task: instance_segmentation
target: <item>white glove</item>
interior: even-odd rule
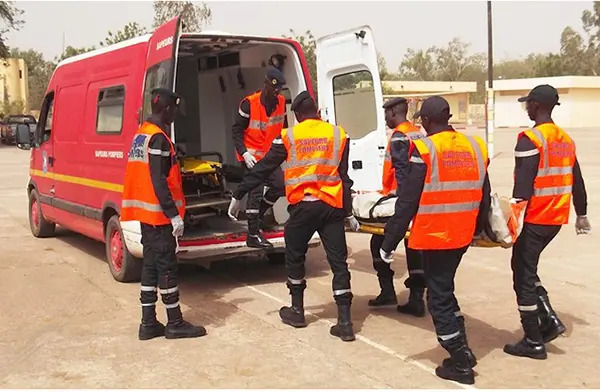
[[[578,234],[588,234],[591,230],[591,226],[589,221],[587,217],[585,216],[577,216],[575,226],[577,235]]]
[[[228,214],[231,220],[237,221],[237,216],[239,213],[241,202],[241,201],[236,199],[232,197],[228,210]]]
[[[393,261],[393,252],[389,252],[389,253],[386,252],[382,249],[379,250],[379,251],[381,259],[385,262],[389,264]]]
[[[174,237],[179,237],[183,235],[184,231],[184,222],[182,218],[178,215],[170,220],[172,221],[171,222],[173,229],[172,233]]]
[[[358,220],[352,215],[345,218],[351,230],[356,232],[359,231],[360,227]]]
[[[257,162],[256,158],[251,154],[248,152],[246,152],[243,154],[243,158],[246,165],[248,169],[252,169],[255,165]]]

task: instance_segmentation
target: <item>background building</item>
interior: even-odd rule
[[[24,114],[29,111],[28,71],[27,66],[23,59],[10,58],[5,60],[0,60],[0,103],[1,109],[5,109],[4,106],[9,103],[13,106],[21,101]]]
[[[470,103],[469,100],[470,93],[477,92],[477,82],[451,81],[383,81],[382,83],[388,90],[394,90],[393,94],[384,95],[384,101],[396,97],[404,97],[412,101],[412,105],[410,106],[409,115],[419,108],[422,101],[428,97],[434,95],[438,95],[444,97],[449,103],[452,115],[450,122],[454,124],[467,124]]]
[[[600,126],[600,117],[597,112],[600,108],[600,77],[592,76],[560,76],[553,77],[522,79],[495,80],[493,88],[494,92],[494,119],[495,127],[523,127],[530,126],[531,122],[525,111],[525,104],[517,101],[519,97],[524,96],[534,87],[541,84],[549,84],[558,89],[560,106],[556,107],[553,113],[553,119],[564,128],[591,127]]]

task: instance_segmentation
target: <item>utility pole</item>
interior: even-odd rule
[[[491,160],[494,155],[494,141],[493,137],[494,129],[494,103],[493,80],[493,57],[492,34],[492,1],[487,1],[487,12],[488,46],[488,85],[486,91],[486,142],[488,149],[488,155]]]

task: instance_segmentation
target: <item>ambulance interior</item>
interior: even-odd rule
[[[292,99],[307,87],[299,58],[292,46],[283,42],[206,35],[184,36],[180,40],[178,54],[175,91],[183,97],[183,109],[174,124],[175,143],[185,154],[183,179],[189,215],[193,220],[190,225],[200,230],[231,232],[231,225],[239,225],[240,231],[245,231],[245,221],[232,222],[214,218],[225,216],[231,198],[227,191],[235,188],[244,174],[236,158],[232,127],[241,100],[246,96],[264,87],[266,67],[273,63],[273,56],[283,60],[282,71],[286,80],[286,85],[282,93],[286,98],[287,124],[292,127],[296,121],[289,109]],[[283,224],[287,218],[285,198],[281,198],[273,210],[274,223]],[[211,178],[210,165],[206,175],[202,174],[205,167],[199,164],[202,160],[213,161],[222,161],[221,169]],[[244,220],[243,208],[239,219]],[[189,173],[195,170],[195,175],[185,175]]]

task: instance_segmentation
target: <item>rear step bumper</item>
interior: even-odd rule
[[[224,236],[204,237],[195,239],[191,238],[189,239],[183,238],[179,240],[179,249],[178,258],[188,260],[215,259],[223,259],[258,254],[285,252],[285,242],[283,236],[283,231],[264,232],[264,236],[275,246],[267,251],[260,249],[246,247],[246,234],[232,234]],[[141,242],[141,232],[139,222],[121,222],[123,234],[129,252],[136,257],[143,258],[143,248]],[[314,247],[320,245],[320,238],[316,232],[309,242],[309,247]]]

